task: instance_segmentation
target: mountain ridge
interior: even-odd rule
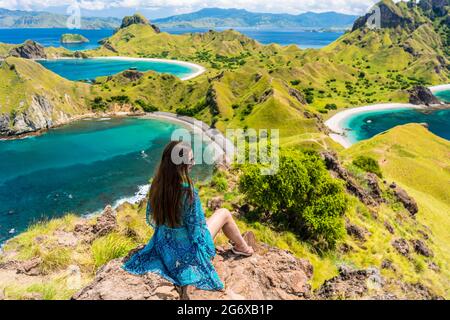
[[[68,16],[66,15],[41,11],[33,11],[11,10],[0,8],[0,28],[67,28],[66,21],[67,23]],[[107,18],[93,17],[81,17],[81,29],[112,29],[120,26],[121,19],[111,17]]]
[[[311,29],[312,28],[331,28],[348,29],[358,17],[334,12],[328,12],[320,13],[308,12],[297,15],[287,14],[281,13],[277,14],[252,12],[242,9],[205,8],[195,12],[186,14],[172,16],[166,18],[156,19],[153,21],[162,27],[226,27],[228,28],[235,27],[284,28],[286,27]]]

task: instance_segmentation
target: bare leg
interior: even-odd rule
[[[236,244],[235,248],[239,251],[247,253],[254,253],[253,249],[249,246],[243,238],[238,227],[235,222],[232,215],[229,210],[225,209],[218,209],[207,221],[208,228],[213,238],[215,238],[222,229],[225,235],[225,236],[231,240]]]

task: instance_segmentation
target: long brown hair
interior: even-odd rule
[[[149,199],[153,214],[153,220],[156,225],[165,225],[171,228],[180,227],[182,203],[184,196],[191,202],[193,198],[193,184],[189,174],[189,170],[193,163],[192,159],[188,159],[191,149],[188,144],[178,141],[172,141],[166,147],[163,152],[162,159],[156,174],[151,184]],[[173,155],[179,159],[183,159],[180,164],[175,164]]]

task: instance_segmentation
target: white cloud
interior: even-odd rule
[[[79,0],[81,7],[90,10],[106,10],[110,8],[147,9],[166,9],[173,12],[182,13],[194,11],[206,7],[235,8],[240,8],[258,12],[290,13],[295,14],[307,11],[313,11],[317,12],[332,11],[355,14],[362,14],[378,0],[283,0],[279,1],[269,0],[111,0]],[[48,7],[69,5],[76,0],[0,0],[0,7],[9,9],[36,10],[36,9],[43,10]]]

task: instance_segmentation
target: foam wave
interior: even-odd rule
[[[138,187],[138,191],[132,196],[123,198],[116,201],[113,207],[116,208],[125,203],[136,204],[142,201],[147,195],[150,189],[150,185],[143,185]]]

